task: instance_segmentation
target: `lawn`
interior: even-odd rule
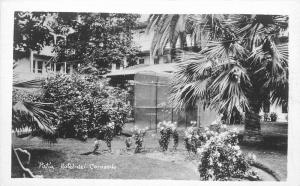
[[[101,147],[98,155],[80,155],[93,149],[94,139],[88,139],[86,143],[72,139],[58,139],[58,143],[54,144],[49,144],[35,137],[31,139],[21,139],[13,136],[13,142],[16,147],[21,147],[31,152],[32,158],[30,165],[28,167],[32,170],[34,174],[42,175],[46,178],[85,178],[108,179],[164,179],[187,180],[199,180],[199,175],[197,171],[197,163],[189,157],[185,150],[182,138],[180,138],[180,142],[176,153],[171,149],[166,152],[161,152],[158,146],[158,140],[159,136],[153,132],[149,132],[145,138],[145,151],[139,154],[134,154],[132,150],[125,150],[124,136],[115,137],[112,143],[112,153],[108,152],[105,143],[101,141]],[[251,146],[241,145],[242,152],[252,152],[256,155],[258,160],[277,172],[283,180],[286,180],[287,174],[287,154],[285,149],[271,148],[265,148],[265,146]],[[18,171],[13,162],[12,171],[12,177],[19,177]],[[263,176],[264,180],[269,180],[269,178]]]
[[[155,138],[155,136],[148,136],[145,140],[145,152],[138,154],[134,154],[132,150],[126,151],[125,148],[124,137],[115,137],[112,143],[112,153],[109,153],[104,142],[101,143],[100,155],[79,155],[92,150],[93,148],[94,139],[90,139],[86,142],[82,142],[74,139],[59,139],[57,144],[48,144],[37,138],[34,138],[30,140],[25,140],[13,137],[15,147],[21,147],[27,149],[32,155],[32,160],[29,167],[33,172],[35,174],[42,175],[46,178],[95,178],[99,179],[103,178],[110,179],[166,179],[189,180],[197,180],[199,177],[196,171],[196,166],[190,161],[186,159],[183,152],[179,153],[168,152],[164,153],[158,151],[158,144],[156,140],[155,142],[150,138]],[[78,167],[62,168],[62,164],[67,165],[68,163],[73,164]],[[12,177],[18,177],[16,170],[12,170]],[[43,168],[42,163],[50,165]],[[80,169],[80,165],[85,168]],[[182,148],[177,151],[182,151],[183,145]]]

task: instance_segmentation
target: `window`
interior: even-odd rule
[[[37,71],[38,73],[42,73],[43,65],[43,61],[37,61]]]
[[[139,59],[139,64],[144,64],[144,59],[142,58]]]
[[[59,72],[60,72],[62,64],[61,63],[57,63],[56,66],[56,71]]]
[[[42,73],[43,69],[43,64],[44,62],[43,61],[39,61],[33,60],[32,68],[32,72],[35,73]]]
[[[51,71],[54,71],[54,63],[51,63]]]
[[[36,64],[35,66],[36,61],[35,60],[33,61],[32,72],[35,73],[35,68]]]
[[[70,64],[66,64],[66,73],[68,73],[69,75],[71,66]]]

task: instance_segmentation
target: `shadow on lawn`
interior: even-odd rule
[[[263,137],[263,142],[259,143],[260,144],[254,143],[256,144],[247,143],[243,142],[243,135],[241,132],[238,137],[239,139],[240,145],[252,147],[255,147],[259,149],[268,150],[274,150],[278,151],[287,152],[288,144],[288,138],[287,136],[283,136],[265,135]]]
[[[59,165],[64,162],[66,158],[66,156],[64,153],[57,151],[46,149],[24,149],[27,150],[31,155],[30,163],[28,166],[25,162],[27,161],[27,157],[26,155],[22,153],[18,153],[20,159],[25,167],[30,169],[38,174],[41,174],[41,166],[44,165],[51,165],[55,167],[61,166]],[[11,177],[14,178],[22,178],[23,176],[21,170],[18,165],[17,160],[14,154],[12,154],[12,160],[11,164],[12,166],[11,173]]]

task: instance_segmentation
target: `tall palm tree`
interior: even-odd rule
[[[198,52],[183,51],[178,57],[178,71],[175,73],[171,83],[171,94],[170,99],[176,108],[182,108],[188,104],[200,102],[206,108],[212,108],[230,117],[234,111],[245,115],[245,131],[244,140],[249,141],[258,141],[262,140],[260,132],[259,112],[264,102],[269,99],[272,103],[283,104],[287,104],[288,96],[288,48],[287,39],[282,37],[283,33],[286,35],[288,27],[288,17],[276,15],[188,15],[187,21],[191,23],[194,36],[201,38],[202,50]],[[156,48],[162,48],[165,46],[157,45]]]
[[[182,14],[181,15],[177,14],[151,14],[148,19],[148,25],[146,29],[149,34],[150,31],[154,31],[154,35],[153,40],[151,47],[151,52],[153,56],[159,55],[163,55],[164,53],[164,49],[169,43],[170,50],[171,60],[173,60],[177,42],[179,39],[181,48],[184,48],[186,45],[186,35],[189,30],[186,28],[188,28],[188,24],[187,19],[188,15]]]
[[[29,129],[29,133],[35,133],[39,135],[43,138],[54,143],[56,139],[55,130],[52,124],[52,119],[57,115],[52,111],[51,107],[52,103],[44,103],[34,102],[26,100],[19,100],[13,102],[12,111],[12,129],[17,133],[20,131]],[[14,156],[20,169],[22,170],[24,177],[37,177],[29,170],[31,169],[26,168],[20,159],[17,151],[23,152],[28,155],[28,160],[27,164],[29,164],[30,158],[30,153],[20,148],[14,148],[12,143],[12,156]],[[40,88],[42,84],[42,80],[18,81],[16,81],[17,77],[17,74],[14,74],[13,79],[13,89],[23,88],[27,89],[36,88]],[[14,69],[17,67],[16,63],[14,63]]]

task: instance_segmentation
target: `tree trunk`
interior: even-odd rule
[[[261,129],[259,113],[260,107],[258,103],[254,101],[251,101],[250,104],[250,110],[245,112],[245,125],[244,132],[243,141],[247,143],[258,143],[263,141],[263,138],[261,133]]]

